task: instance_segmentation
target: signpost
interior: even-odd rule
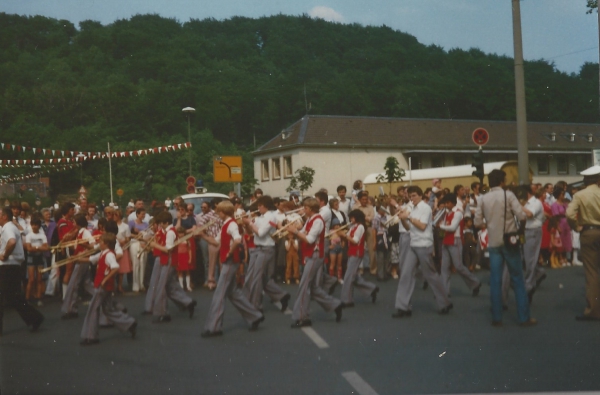
[[[213,159],[213,170],[214,182],[221,182],[242,183],[242,156],[215,156]]]
[[[186,191],[189,193],[195,193],[196,189],[195,186],[196,180],[193,176],[189,176],[186,178],[187,188],[186,186]]]
[[[483,128],[478,128],[473,131],[472,135],[472,139],[475,144],[481,147],[482,146],[486,144],[489,140],[489,134],[487,130]]]

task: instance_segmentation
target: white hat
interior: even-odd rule
[[[595,165],[581,172],[580,174],[584,176],[589,176],[600,175],[600,167],[599,165]]]

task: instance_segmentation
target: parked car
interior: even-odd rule
[[[194,215],[200,214],[201,210],[201,206],[203,202],[213,202],[216,204],[224,200],[229,200],[228,196],[224,194],[218,193],[208,193],[202,193],[200,194],[196,193],[183,195],[181,196],[185,203],[187,204],[191,203],[194,204]]]

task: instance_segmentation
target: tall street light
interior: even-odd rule
[[[190,120],[190,118],[191,114],[195,113],[195,109],[191,107],[187,107],[182,109],[182,112],[186,113],[188,120],[188,142],[192,143],[191,142]],[[191,177],[192,173],[192,157],[191,146],[188,151],[189,155],[189,174]]]

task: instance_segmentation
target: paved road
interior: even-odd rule
[[[200,302],[195,316],[191,321],[186,313],[170,308],[174,319],[170,324],[152,324],[150,317],[142,316],[143,296],[120,297],[139,322],[138,337],[134,340],[114,329],[100,330],[101,345],[84,347],[78,345],[83,316],[76,320],[61,321],[58,301],[41,308],[47,318],[39,333],[29,333],[14,311],[6,312],[4,336],[0,340],[0,382],[2,394],[351,394],[452,393],[499,392],[578,391],[600,390],[600,372],[598,352],[600,344],[600,323],[577,323],[573,317],[582,311],[584,301],[583,268],[552,270],[535,297],[532,312],[540,325],[532,328],[518,328],[513,297],[502,328],[490,327],[489,287],[484,286],[478,298],[472,298],[460,278],[454,277],[452,292],[455,309],[447,316],[437,315],[431,291],[415,290],[413,316],[407,319],[391,319],[396,282],[379,283],[382,293],[374,306],[367,297],[357,296],[355,308],[345,310],[342,323],[335,323],[334,315],[323,312],[313,301],[312,308],[313,332],[289,328],[292,319],[268,303],[265,307],[266,320],[258,332],[251,333],[231,305],[227,304],[224,324],[225,336],[203,340],[200,335],[212,294],[205,290],[194,290],[193,297]],[[487,284],[488,272],[479,272],[478,276]],[[295,286],[286,286],[295,299]]]

